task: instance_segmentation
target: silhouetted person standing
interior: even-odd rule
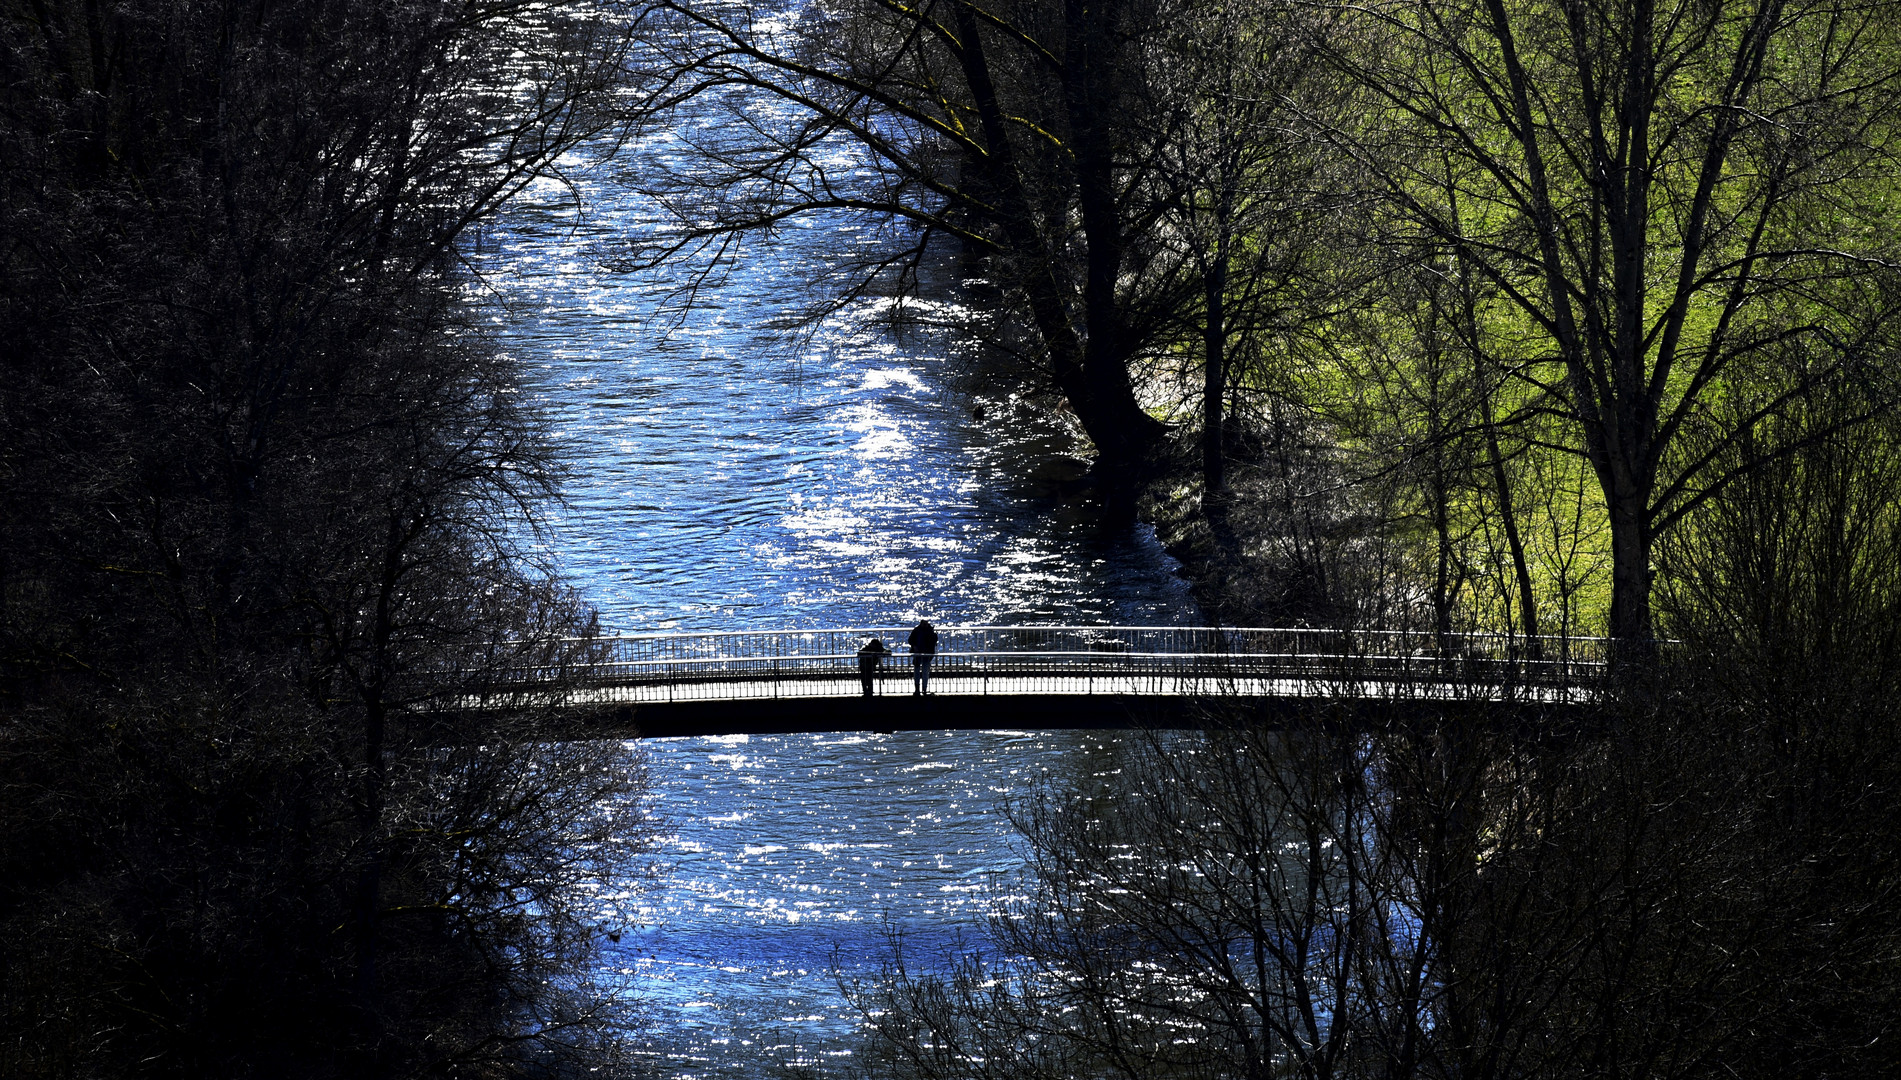
[[[938,645],[938,635],[929,620],[919,622],[909,635],[907,642],[911,651],[914,676],[914,696],[927,694],[931,665]]]
[[[879,638],[873,636],[857,652],[860,677],[864,696],[872,696],[874,680],[883,658],[891,653]]]

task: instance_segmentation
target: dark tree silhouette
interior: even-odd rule
[[[638,771],[617,747],[547,745],[528,711],[468,715],[451,731],[440,708],[505,667],[532,659],[557,669],[585,657],[592,616],[517,545],[560,478],[539,418],[522,404],[515,367],[483,340],[468,309],[456,243],[463,231],[605,123],[599,105],[618,80],[622,39],[599,5],[151,2],[10,4],[0,18],[0,302],[7,366],[0,405],[0,775],[0,1071],[10,1075],[371,1075],[506,1070],[533,1059],[611,1052],[585,971],[597,914],[579,905],[575,884],[639,845]]]
[[[655,265],[689,250],[723,250],[743,235],[767,236],[796,215],[826,211],[860,213],[877,225],[902,221],[918,227],[912,241],[849,269],[860,275],[844,296],[902,286],[934,238],[959,243],[1018,304],[1037,336],[1047,372],[1100,452],[1103,478],[1121,484],[1149,460],[1165,430],[1139,403],[1130,371],[1171,307],[1157,298],[1183,287],[1175,276],[1155,274],[1155,225],[1166,195],[1152,183],[1156,162],[1144,44],[1157,33],[1152,11],[1140,3],[982,5],[950,0],[915,6],[872,0],[808,9],[791,18],[738,5],[668,1],[651,9],[640,67],[671,89],[674,101],[730,119],[695,135],[678,171],[649,173],[647,183],[673,215],[655,243],[631,254],[630,265]]]

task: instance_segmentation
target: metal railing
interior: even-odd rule
[[[1607,665],[1607,639],[1276,628],[1055,626],[942,626],[930,676],[934,692],[950,694],[1094,693],[1390,696],[1396,692],[1576,699],[1594,694]],[[496,694],[518,696],[561,685],[594,701],[643,702],[837,696],[859,693],[859,647],[874,636],[889,648],[874,685],[908,693],[911,675],[906,626],[828,629],[644,634],[598,639],[585,662],[553,668],[513,667],[491,684]]]

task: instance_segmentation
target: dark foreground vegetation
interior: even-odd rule
[[[0,7],[0,687],[0,1074],[12,1078],[550,1074],[613,1061],[611,996],[589,979],[600,913],[576,887],[623,865],[646,834],[637,769],[616,744],[551,745],[534,737],[534,715],[435,731],[421,707],[479,684],[490,666],[530,657],[556,667],[584,652],[591,616],[517,545],[558,476],[540,427],[517,393],[516,372],[478,333],[455,248],[459,233],[600,124],[592,110],[618,70],[614,29],[558,4],[48,2]]]
[[[1723,505],[1724,532],[1677,581],[1666,609],[1685,640],[1665,651],[1649,682],[1595,713],[1475,703],[1375,725],[1344,707],[1319,705],[1294,718],[1215,713],[1212,733],[1153,733],[1082,780],[1049,784],[1013,809],[1028,867],[982,947],[954,956],[907,954],[899,940],[883,975],[850,988],[868,1023],[862,1076],[930,1078],[1687,1078],[1888,1077],[1901,1061],[1901,686],[1897,686],[1901,540],[1887,499],[1874,522],[1852,506],[1897,479],[1832,456],[1799,481],[1793,468],[1766,474]]]
[[[1030,864],[1028,895],[995,920],[989,948],[953,958],[895,953],[883,980],[853,989],[871,1027],[862,1075],[886,1077],[1254,1077],[1377,1078],[1893,1076],[1901,980],[1893,836],[1898,822],[1895,717],[1886,702],[1843,703],[1820,721],[1778,702],[1684,684],[1685,698],[1578,728],[1526,709],[1369,729],[1323,709],[1290,726],[1151,738],[1087,790],[1051,790],[1017,809]]]

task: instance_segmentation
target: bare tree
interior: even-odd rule
[[[1248,360],[1276,349],[1278,338],[1312,317],[1319,303],[1315,250],[1325,245],[1318,227],[1342,196],[1323,190],[1328,181],[1326,150],[1315,137],[1312,120],[1332,103],[1311,51],[1310,12],[1295,6],[1187,2],[1161,8],[1152,79],[1159,183],[1171,208],[1156,226],[1184,264],[1180,274],[1195,286],[1180,299],[1182,333],[1199,343],[1200,451],[1204,511],[1219,516],[1229,499],[1227,469],[1228,399],[1250,381],[1260,381],[1263,365]]]
[[[650,266],[688,250],[723,251],[741,235],[765,236],[795,215],[827,211],[861,214],[875,224],[906,223],[916,228],[909,241],[856,267],[858,288],[901,288],[933,240],[949,239],[988,264],[990,275],[1023,305],[1049,372],[1109,467],[1144,462],[1165,429],[1138,403],[1129,368],[1149,343],[1169,305],[1152,301],[1160,286],[1150,271],[1157,198],[1140,43],[1154,33],[1153,12],[1141,3],[981,5],[954,0],[932,0],[920,6],[852,0],[790,14],[725,4],[670,0],[653,8],[642,67],[663,85],[662,98],[721,120],[692,141],[682,169],[648,182],[673,215],[672,225],[628,262]]]
[[[1612,536],[1611,634],[1639,653],[1649,648],[1653,542],[1737,476],[1789,448],[1761,440],[1769,421],[1816,388],[1886,362],[1895,300],[1892,204],[1898,80],[1888,4],[1725,3],[1707,5],[1434,3],[1353,7],[1329,42],[1336,69],[1364,89],[1361,122],[1339,131],[1340,146],[1371,167],[1395,209],[1424,236],[1447,247],[1549,344],[1509,373],[1539,391],[1539,404],[1572,424],[1602,491]],[[1741,462],[1723,452],[1747,443],[1759,454]],[[1746,409],[1711,410],[1717,400],[1748,401]]]
[[[1480,837],[1513,844],[1512,785],[1521,778],[1480,723],[1454,738],[1451,724],[1371,730],[1324,706],[1281,726],[1256,724],[1138,738],[1113,760],[1094,763],[1097,780],[1041,792],[1017,813],[1028,859],[1029,897],[994,920],[994,946],[935,973],[900,951],[882,983],[861,994],[879,1067],[907,1076],[1407,1077],[1436,1075],[1446,1030],[1459,1022],[1481,973],[1457,944],[1476,908]]]
[[[478,645],[508,642],[558,672],[585,656],[593,618],[520,543],[561,478],[543,424],[519,393],[519,369],[485,340],[466,305],[457,239],[578,141],[610,128],[626,36],[606,8],[592,4],[150,2],[13,4],[0,19],[0,319],[8,328],[9,374],[0,395],[0,818],[9,836],[0,867],[0,1070],[12,1075],[369,1075],[506,1070],[545,1053],[612,1058],[602,1021],[613,1002],[584,976],[598,918],[575,886],[616,860],[611,831],[640,842],[639,773],[618,745],[546,747],[546,716],[477,714],[449,732],[440,705],[483,684]]]
[[[869,1074],[906,1077],[1210,1077],[1467,1078],[1785,1076],[1789,1070],[1871,1078],[1890,1066],[1894,867],[1877,838],[1894,815],[1895,771],[1885,763],[1854,780],[1838,769],[1848,745],[1892,745],[1887,706],[1818,722],[1798,750],[1779,736],[1775,710],[1721,688],[1726,675],[1702,660],[1673,669],[1686,693],[1613,724],[1600,713],[1430,699],[1407,701],[1379,718],[1362,703],[1317,704],[1205,733],[1155,733],[1088,760],[1085,774],[1030,798],[1016,815],[1028,866],[984,943],[947,958],[896,951],[881,978],[855,988],[868,1030]]]

